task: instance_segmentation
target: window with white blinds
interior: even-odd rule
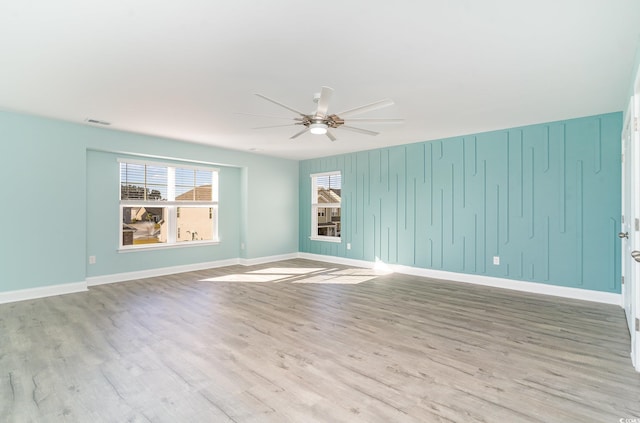
[[[120,174],[120,210],[122,225],[120,240],[120,249],[147,248],[174,244],[218,242],[218,169],[125,160],[119,160]]]
[[[311,190],[312,194],[311,203],[311,239],[325,241],[340,242],[341,238],[341,200],[342,188],[341,173],[338,171],[311,175]]]

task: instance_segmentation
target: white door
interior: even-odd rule
[[[640,80],[638,80],[635,87],[635,93],[630,102],[625,118],[622,139],[623,166],[622,173],[622,206],[623,218],[620,236],[622,240],[622,272],[624,283],[622,287],[623,303],[631,337],[631,357],[635,368],[640,372],[640,337],[637,320],[640,316],[640,134],[638,130],[638,113],[640,109]],[[638,255],[638,262],[633,258]]]

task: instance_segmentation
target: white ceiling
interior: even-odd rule
[[[640,1],[634,0],[451,0],[339,1],[269,0],[152,0],[4,0],[0,5],[0,108],[83,123],[87,117],[111,122],[111,128],[243,150],[255,149],[262,154],[298,159],[317,157],[621,110],[625,109],[640,32]],[[289,141],[299,127],[254,130],[255,126],[286,124],[284,120],[238,115],[237,111],[293,118],[293,114],[253,95],[257,92],[308,112],[315,108],[311,98],[324,84],[335,89],[329,111],[334,113],[385,98],[394,99],[395,105],[356,117],[404,118],[402,125],[363,124],[359,127],[382,132],[376,137],[336,129],[337,141],[308,133]]]

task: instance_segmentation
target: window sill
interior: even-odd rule
[[[134,246],[122,247],[118,248],[117,253],[126,253],[143,251],[158,250],[179,248],[192,247],[206,246],[217,245],[221,243],[218,241],[182,241],[184,242],[170,244],[146,245]]]
[[[341,238],[339,237],[319,236],[310,236],[309,239],[313,241],[333,242],[334,243],[341,243]]]

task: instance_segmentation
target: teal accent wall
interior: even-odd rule
[[[0,218],[6,223],[0,241],[0,292],[80,282],[89,277],[243,257],[248,259],[294,253],[298,251],[298,162],[186,142],[107,129],[8,112],[0,112],[0,175],[5,182],[4,202],[0,208]],[[213,163],[220,167],[220,220],[221,244],[215,245],[117,254],[117,233],[111,233],[118,223],[117,163],[114,158],[124,154],[159,159]],[[96,265],[88,265],[88,255],[96,255]]]
[[[303,161],[300,165],[300,251],[310,253],[417,267],[527,281],[616,293],[620,292],[620,245],[617,235],[621,212],[620,157],[621,112],[537,125]],[[310,240],[310,174],[335,170],[342,171],[342,242],[338,244]],[[493,256],[500,256],[500,265],[493,265]]]

